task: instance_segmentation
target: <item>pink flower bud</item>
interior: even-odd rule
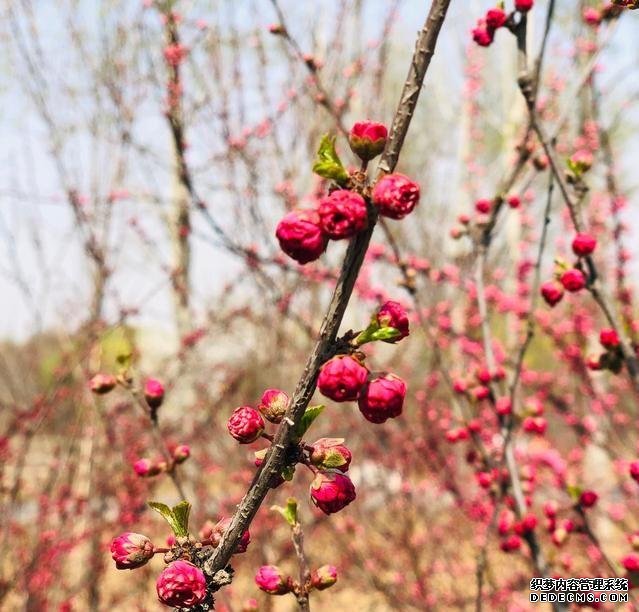
[[[601,22],[603,17],[601,11],[593,7],[586,7],[583,12],[583,18],[585,23],[592,26],[598,26]]]
[[[509,397],[501,397],[497,399],[495,404],[495,408],[498,415],[502,416],[506,416],[512,414],[512,403]]]
[[[354,124],[349,133],[348,140],[352,151],[365,162],[375,158],[383,152],[388,134],[387,129],[383,124],[370,121],[362,121]]]
[[[491,209],[493,204],[492,200],[486,199],[480,199],[475,202],[475,207],[476,211],[482,214],[488,214]]]
[[[134,569],[146,564],[153,556],[153,544],[146,536],[139,534],[130,532],[126,532],[116,538],[112,541],[110,549],[112,554],[112,558],[115,560],[117,569]]]
[[[352,502],[356,497],[355,487],[349,478],[345,475],[338,472],[318,472],[313,481],[310,489],[311,497],[315,505],[327,515],[338,512]]]
[[[517,195],[510,195],[507,199],[508,206],[512,209],[517,209],[519,208],[521,204],[521,200],[519,196]]]
[[[626,570],[631,572],[635,572],[639,571],[639,554],[635,553],[630,553],[623,558],[621,562],[623,566]]]
[[[148,459],[143,458],[138,460],[134,463],[133,468],[137,475],[141,477],[148,477],[155,476],[161,473],[166,465],[162,462],[155,462]]]
[[[190,607],[202,602],[206,597],[206,581],[203,571],[191,563],[180,559],[168,565],[159,576],[156,583],[156,589],[160,601],[168,606],[177,607]]]
[[[487,22],[483,19],[478,21],[477,25],[472,31],[472,35],[474,42],[483,47],[487,47],[491,45],[494,40],[494,29],[488,27]]]
[[[562,300],[564,293],[563,285],[553,280],[552,281],[548,281],[542,284],[541,291],[542,296],[546,303],[553,307]]]
[[[261,566],[255,576],[255,581],[260,590],[272,595],[282,595],[291,592],[291,580],[285,576],[277,566],[269,565]]]
[[[528,416],[524,418],[522,424],[522,428],[525,432],[530,433],[541,435],[545,433],[547,426],[547,420],[543,417],[536,417]]]
[[[321,438],[312,444],[312,451],[310,451],[310,461],[317,467],[324,469],[337,469],[342,472],[348,471],[352,459],[352,455],[349,449],[343,444],[344,440],[342,439]]]
[[[111,375],[107,374],[97,374],[90,380],[89,384],[90,390],[94,393],[100,395],[107,394],[116,386],[117,382],[115,377]]]
[[[366,227],[368,219],[368,214],[365,200],[357,193],[347,190],[336,190],[329,195],[321,199],[318,209],[321,229],[330,238],[334,240],[351,238]]]
[[[179,445],[174,448],[172,455],[175,463],[182,463],[187,460],[190,456],[190,447],[187,445]]]
[[[368,371],[360,362],[349,356],[345,355],[340,355],[331,359],[322,366],[318,379],[318,388],[323,395],[337,402],[353,401],[357,398],[360,391],[364,385],[368,376]]]
[[[336,583],[338,575],[335,567],[331,565],[325,565],[312,572],[311,579],[311,583],[312,587],[318,590],[324,590],[331,587]]]
[[[588,234],[580,233],[574,237],[572,244],[572,249],[575,254],[580,257],[584,257],[593,253],[597,245],[597,239]]]
[[[366,419],[373,423],[379,424],[384,422],[388,419],[398,417],[402,412],[404,399],[406,394],[406,384],[402,379],[393,374],[386,374],[371,381],[362,389],[358,401],[359,408]]]
[[[639,482],[639,461],[634,461],[630,463],[629,468],[629,472],[632,478],[637,482]]]
[[[268,420],[273,423],[280,423],[286,412],[290,401],[289,397],[285,392],[278,389],[267,389],[263,394],[258,408],[262,415]]]
[[[586,278],[582,271],[576,268],[566,270],[561,276],[560,282],[567,291],[572,292],[577,292],[583,289],[586,285]]]
[[[321,227],[319,214],[313,210],[296,210],[287,214],[279,223],[276,230],[276,236],[283,251],[301,265],[318,259],[325,250],[328,243],[328,238],[324,233]]]
[[[581,507],[586,508],[590,508],[594,506],[598,500],[598,496],[597,493],[591,490],[587,490],[582,492],[579,499],[579,503]]]
[[[257,600],[253,598],[248,598],[244,603],[242,607],[242,612],[259,612],[259,606]]]
[[[263,419],[259,412],[253,408],[248,406],[243,406],[236,409],[232,414],[227,424],[228,431],[234,438],[242,444],[248,444],[253,442],[259,438],[264,430],[265,426]]]
[[[611,349],[618,347],[620,345],[620,341],[619,337],[617,333],[614,329],[610,328],[605,329],[601,330],[599,339],[601,344],[604,348]]]
[[[486,14],[485,19],[487,27],[494,30],[504,26],[506,22],[507,18],[505,11],[501,8],[494,8],[488,10]]]
[[[163,384],[157,379],[150,378],[145,382],[144,389],[144,396],[147,403],[153,409],[159,408],[163,402],[165,392]]]
[[[376,317],[378,325],[383,328],[388,327],[395,329],[400,332],[400,336],[388,341],[390,343],[396,343],[409,335],[409,323],[406,311],[397,301],[388,301],[381,306]]]
[[[521,546],[521,538],[517,535],[511,535],[505,539],[500,543],[500,547],[503,552],[512,552],[518,550]]]
[[[411,213],[419,201],[420,195],[420,190],[419,185],[404,175],[397,173],[384,176],[376,183],[372,193],[372,199],[377,206],[381,215],[398,220]]]
[[[535,0],[515,0],[515,9],[521,12],[527,12],[533,7],[534,1]]]
[[[223,518],[214,524],[208,519],[198,534],[202,540],[211,540],[213,546],[216,547],[220,544],[224,535],[230,526],[232,521],[232,518]],[[235,554],[245,553],[250,543],[250,534],[249,530],[245,530],[235,551]]]

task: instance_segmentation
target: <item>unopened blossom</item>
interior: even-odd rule
[[[485,19],[487,27],[495,30],[504,26],[507,20],[507,16],[504,10],[500,7],[496,7],[488,10],[485,16]]]
[[[227,428],[231,436],[242,444],[248,444],[253,442],[259,438],[264,430],[265,426],[263,419],[259,412],[253,408],[248,406],[243,406],[235,409],[228,421]]]
[[[153,545],[149,538],[143,535],[131,532],[126,532],[115,538],[111,544],[110,550],[117,569],[134,569],[142,566],[148,562],[153,556]]]
[[[379,424],[384,422],[390,418],[396,418],[402,413],[403,405],[406,393],[406,383],[399,377],[393,374],[387,374],[370,380],[362,390],[358,399],[358,404],[360,411],[366,419],[373,423]]]
[[[230,517],[221,519],[215,524],[208,519],[200,531],[199,536],[204,540],[210,540],[213,546],[217,547],[220,543],[224,535],[231,525],[232,520]],[[248,529],[243,533],[239,543],[234,551],[237,554],[245,553],[250,543],[250,533]]]
[[[206,597],[206,580],[203,571],[191,563],[183,560],[178,560],[169,564],[158,577],[156,584],[157,593],[161,602],[168,606],[177,607],[190,607],[202,602]]]
[[[352,502],[356,497],[355,488],[349,477],[339,472],[330,472],[318,472],[310,487],[311,498],[315,505],[327,515],[338,512]]]
[[[388,327],[397,330],[400,334],[396,337],[386,342],[393,343],[398,342],[409,335],[409,324],[407,312],[402,305],[395,301],[389,300],[382,305],[377,313],[376,318],[378,325],[383,328]]]
[[[347,190],[336,190],[320,200],[318,211],[321,228],[328,237],[334,240],[351,238],[364,229],[368,221],[368,213],[366,203],[362,196],[355,192]]]
[[[582,492],[579,498],[579,504],[584,508],[589,508],[595,505],[598,500],[599,495],[598,497],[597,493],[591,490],[587,490]]]
[[[372,193],[372,198],[381,215],[397,220],[403,218],[414,210],[419,201],[420,195],[420,188],[418,184],[402,174],[396,173],[383,176],[376,184]]]
[[[333,565],[325,565],[312,572],[311,577],[311,585],[318,590],[324,590],[331,587],[336,583],[338,575],[337,570]]]
[[[261,414],[269,421],[273,423],[280,423],[285,414],[289,404],[290,398],[285,392],[278,389],[267,389],[262,396],[258,408]]]
[[[612,328],[606,328],[601,330],[599,338],[600,342],[602,346],[608,349],[612,349],[617,347],[620,345],[620,341],[618,333]]]
[[[541,294],[546,303],[552,307],[561,301],[564,295],[564,288],[562,284],[554,280],[550,280],[542,284],[541,289]]]
[[[353,401],[357,399],[360,391],[364,385],[368,376],[368,370],[358,361],[352,357],[347,355],[341,355],[333,358],[327,362],[321,367],[318,379],[318,388],[323,395],[337,402]]]
[[[145,381],[144,388],[144,396],[147,403],[151,408],[155,409],[160,407],[164,400],[165,390],[163,384],[158,379],[150,378]]]
[[[490,46],[493,43],[494,39],[495,30],[489,27],[484,19],[478,21],[476,27],[472,31],[472,35],[473,39],[479,46],[486,47]]]
[[[321,228],[319,214],[313,210],[294,210],[287,214],[279,223],[276,230],[276,236],[283,251],[300,264],[305,264],[318,259],[325,250],[328,243],[328,237]]]
[[[109,392],[116,386],[117,382],[116,378],[114,376],[107,374],[97,374],[93,376],[89,383],[89,387],[92,392],[96,394],[101,395],[105,394]]]
[[[566,291],[573,292],[573,293],[582,290],[586,285],[586,278],[583,272],[576,268],[572,268],[565,271],[560,277],[560,281]]]
[[[157,475],[164,471],[166,464],[163,462],[157,461],[153,461],[143,458],[138,460],[133,464],[133,468],[137,475],[141,477],[149,477]]]
[[[310,457],[310,461],[317,467],[324,469],[337,469],[342,472],[347,472],[352,459],[352,455],[350,451],[343,443],[344,439],[322,438],[311,444]]]
[[[376,157],[383,152],[385,146],[388,133],[386,126],[380,123],[369,121],[362,121],[354,124],[349,133],[348,138],[349,144],[353,152],[364,161],[368,161]]]
[[[584,257],[593,253],[597,245],[597,240],[592,235],[584,233],[579,233],[574,237],[572,244],[572,250],[577,256]]]
[[[255,576],[255,582],[260,589],[265,592],[272,595],[282,595],[290,592],[292,587],[292,581],[287,577],[283,573],[277,566],[271,565],[261,566]]]
[[[533,7],[534,1],[535,0],[515,0],[515,8],[519,11],[523,12],[527,12]]]
[[[182,463],[187,460],[190,456],[190,446],[182,444],[175,447],[172,454],[173,460],[177,463]]]

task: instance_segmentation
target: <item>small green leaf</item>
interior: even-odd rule
[[[373,341],[377,341],[392,342],[402,336],[401,332],[395,328],[389,327],[384,327],[373,333],[371,337]]]
[[[295,465],[290,465],[285,467],[281,473],[281,476],[287,481],[292,481],[295,473]]]
[[[342,186],[349,178],[349,174],[345,169],[335,149],[335,142],[336,138],[327,134],[322,137],[317,154],[316,160],[313,166],[313,172],[324,178],[333,180]]]
[[[132,353],[127,353],[125,354],[121,354],[117,355],[116,360],[117,364],[122,368],[127,370],[130,366],[132,359]]]
[[[183,508],[181,508],[182,504],[188,504],[188,502],[182,502],[176,506],[175,506],[180,514],[179,517],[175,515],[174,510],[165,504],[158,502],[148,502],[148,505],[162,516],[170,526],[176,537],[180,537],[188,535],[188,530],[184,525],[184,517],[188,523],[188,514],[191,508],[185,512]]]
[[[188,535],[188,529],[189,517],[191,508],[191,504],[187,501],[183,501],[178,504],[172,508],[172,511],[177,523],[180,527],[184,535]]]
[[[322,467],[329,469],[333,469],[342,467],[346,462],[342,454],[338,452],[331,452],[329,451],[326,456],[322,462]]]
[[[297,522],[297,500],[294,498],[289,498],[287,501],[287,505],[285,508],[278,506],[272,506],[271,510],[275,511],[282,515],[282,516],[291,527],[295,526]]]
[[[307,407],[296,430],[296,437],[299,441],[303,437],[310,427],[316,418],[322,413],[325,408],[322,404],[317,406],[313,406]]]
[[[583,492],[583,488],[581,486],[577,485],[567,485],[567,492],[573,501],[578,501],[582,492]]]

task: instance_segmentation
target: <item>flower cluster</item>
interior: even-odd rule
[[[513,15],[507,15],[502,2],[497,6],[488,10],[483,18],[479,19],[475,27],[472,31],[473,40],[480,46],[487,47],[493,43],[496,31],[503,27],[509,27]],[[515,0],[515,10],[521,13],[527,13],[533,6],[533,0]]]
[[[332,188],[328,194],[320,199],[315,209],[297,209],[290,212],[280,221],[276,229],[276,235],[282,251],[302,265],[316,260],[326,251],[329,240],[342,240],[352,238],[367,228],[369,221],[369,209],[373,204],[381,215],[394,219],[401,219],[414,210],[419,200],[420,193],[419,186],[409,178],[401,174],[386,175],[377,182],[371,193],[362,178],[363,172],[347,173],[335,151],[332,140],[328,139],[323,142],[319,153],[321,161],[316,164],[315,171],[321,176],[335,180],[339,188]],[[349,134],[349,143],[352,150],[365,164],[383,151],[387,136],[386,126],[366,120],[355,124]]]

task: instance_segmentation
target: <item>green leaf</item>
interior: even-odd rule
[[[189,509],[185,511],[182,504],[188,504],[188,502],[182,502],[172,509],[165,504],[158,502],[148,502],[148,505],[162,516],[170,526],[176,537],[180,537],[188,535],[188,530],[185,524],[184,519],[188,524],[188,516],[190,509],[190,503],[189,505]],[[174,513],[175,509],[178,509],[179,516]]]
[[[130,367],[132,359],[132,353],[125,354],[117,354],[116,361],[119,366],[124,369],[128,369]]]
[[[322,413],[325,408],[325,405],[320,405],[314,406],[307,407],[296,430],[296,437],[299,441],[303,437],[310,427],[316,418]]]
[[[324,178],[333,180],[342,186],[349,178],[349,174],[345,169],[335,149],[335,143],[336,137],[331,137],[328,133],[322,137],[317,154],[316,160],[313,166],[313,172]]]
[[[177,523],[180,527],[184,535],[188,535],[188,529],[189,517],[191,508],[191,504],[187,501],[183,501],[178,504],[172,508],[172,511]]]
[[[402,335],[400,331],[395,328],[389,327],[385,327],[380,329],[372,335],[373,340],[377,340],[391,343],[397,339]]]
[[[339,468],[344,465],[346,461],[343,456],[338,452],[331,452],[329,451],[326,456],[322,463],[322,467],[329,469]]]
[[[287,506],[285,508],[278,506],[272,506],[271,510],[275,511],[282,515],[282,516],[291,527],[294,527],[297,522],[297,500],[294,498],[288,498],[287,502]]]
[[[285,467],[281,473],[281,476],[287,481],[292,481],[295,473],[295,465],[290,465]]]
[[[573,501],[578,501],[582,492],[583,492],[583,488],[581,486],[577,485],[567,485],[567,492]]]

